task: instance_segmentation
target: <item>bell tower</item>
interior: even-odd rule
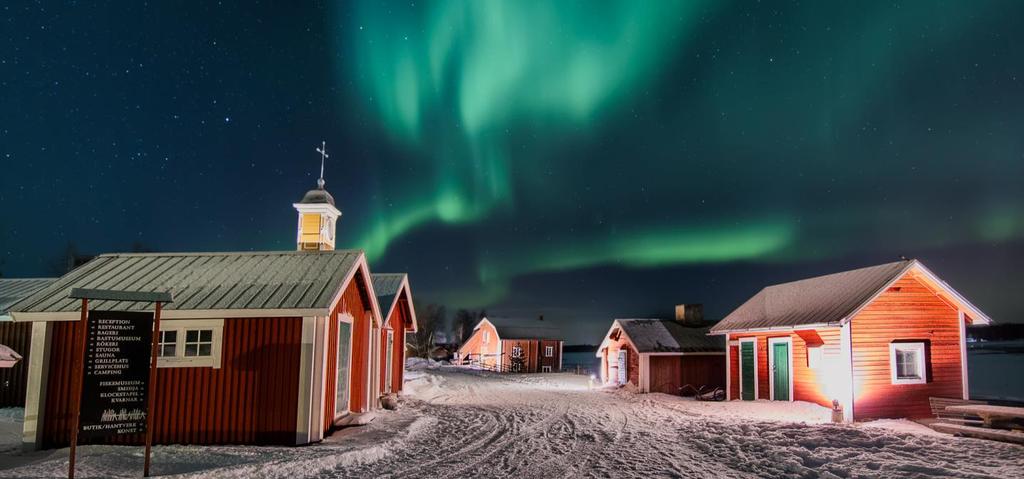
[[[324,189],[325,183],[323,176],[324,164],[328,156],[324,141],[321,146],[315,150],[321,155],[321,169],[316,189],[309,190],[298,203],[292,204],[298,213],[297,240],[297,249],[311,251],[327,251],[335,249],[336,222],[342,213],[336,208],[333,197]]]

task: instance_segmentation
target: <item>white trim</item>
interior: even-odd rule
[[[962,395],[962,399],[966,400],[970,400],[968,366],[966,342],[966,320],[964,312],[962,311],[958,311],[959,332],[959,340],[961,360]]]
[[[310,426],[310,435],[311,443],[322,440],[325,432],[323,427],[325,407],[326,374],[327,370],[326,356],[329,317],[315,317],[314,322],[314,330],[312,364],[312,390]]]
[[[558,370],[561,371],[563,370],[563,362],[564,358],[563,349],[563,341],[560,340],[558,343],[559,345],[559,366]]]
[[[840,393],[843,397],[840,400],[843,410],[843,418],[844,422],[853,422],[855,418],[854,410],[855,402],[853,358],[852,337],[852,323],[846,323],[840,327],[840,355],[845,375],[845,379],[843,387]]]
[[[554,357],[554,346],[548,345],[546,345],[544,350],[544,357],[550,358]]]
[[[743,400],[743,375],[744,367],[742,348],[744,342],[748,342],[753,344],[754,382],[754,395],[753,400],[759,400],[758,359],[758,350],[757,337],[751,338],[739,338],[739,376],[739,386],[740,392],[739,396],[740,400]]]
[[[731,400],[731,350],[732,342],[729,337],[728,332],[725,339],[726,347],[725,357],[726,385],[726,401]]]
[[[542,367],[542,373],[548,373],[552,372],[552,367],[549,365],[545,365],[543,366]]]
[[[842,325],[838,323],[816,323],[786,326],[763,327],[757,328],[744,328],[714,331],[710,331],[707,335],[709,336],[731,334],[729,333],[745,333],[768,332],[794,332],[798,330],[828,328],[835,328]]]
[[[302,322],[298,388],[297,392],[298,398],[298,403],[296,419],[296,445],[308,444],[311,440],[312,422],[312,404],[313,398],[312,391],[314,346],[315,338],[315,317],[303,317]]]
[[[354,318],[349,312],[339,313],[337,321],[339,323],[338,332],[331,340],[337,343],[336,349],[335,368],[335,389],[333,392],[335,399],[334,411],[332,411],[332,423],[351,412],[352,398],[351,378],[352,374],[352,348],[354,340]],[[348,346],[346,349],[347,365],[347,374],[345,379],[348,383],[345,387],[345,409],[339,409],[339,404],[337,400],[339,384],[338,377],[338,373],[341,356],[337,351],[341,344],[339,339],[340,333],[340,323],[345,323],[349,325]]]
[[[392,390],[394,362],[394,330],[388,329],[385,334],[385,344],[384,348],[385,352],[385,379],[384,392],[389,394],[393,392]]]
[[[160,320],[160,332],[176,331],[175,357],[158,357],[157,368],[204,367],[210,367],[214,369],[220,369],[222,364],[222,351],[224,319],[197,319],[193,320]],[[211,330],[211,356],[185,356],[186,336],[188,331]]]
[[[22,437],[23,448],[27,450],[36,450],[41,449],[43,439],[42,435],[46,400],[52,330],[52,326],[46,323],[37,323],[32,325],[29,352],[28,368]]]
[[[769,364],[769,375],[770,399],[775,401],[775,388],[776,390],[774,369],[775,365],[774,358],[774,349],[773,345],[783,343],[787,344],[788,364],[788,387],[789,397],[788,401],[792,402],[794,400],[793,395],[793,343],[791,337],[774,337],[768,339],[768,349],[767,353]]]
[[[638,380],[639,384],[637,386],[640,393],[650,393],[650,376],[649,378],[650,365],[649,354],[643,353],[639,353],[638,376]],[[628,358],[627,360],[627,374],[628,372]]]
[[[891,384],[896,385],[923,384],[927,384],[927,364],[925,343],[922,341],[912,341],[910,342],[890,342],[889,347],[889,351]],[[896,355],[897,349],[913,351],[917,354],[916,361],[920,377],[916,378],[908,378],[902,379],[897,377],[897,362]]]

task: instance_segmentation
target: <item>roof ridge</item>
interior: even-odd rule
[[[903,264],[908,265],[918,260],[914,259],[908,259],[906,260],[902,260],[857,268],[831,273],[778,283],[768,285],[762,288],[758,293],[775,287],[789,285],[802,282],[818,280],[845,274],[863,271],[866,270],[890,266],[898,264]]]
[[[351,249],[339,249],[323,251],[302,251],[298,250],[276,251],[234,251],[212,252],[144,252],[104,253],[96,256],[99,257],[148,257],[171,256],[227,256],[234,255],[238,256],[245,255],[305,255],[322,254],[326,255],[333,254],[355,254],[364,253],[364,249],[359,248]]]

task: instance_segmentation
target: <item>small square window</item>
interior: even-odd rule
[[[173,330],[168,331],[161,331],[158,346],[158,357],[175,357],[177,349],[177,331]]]
[[[553,357],[553,353],[554,349],[553,346],[545,346],[545,357]]]
[[[904,343],[890,343],[890,352],[891,382],[895,384],[922,384],[927,382],[926,359],[926,351],[924,342],[908,342]]]
[[[212,355],[212,330],[187,330],[185,336],[184,357],[208,357]]]

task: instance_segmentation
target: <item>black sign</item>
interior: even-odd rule
[[[80,414],[80,438],[105,438],[123,434],[145,433],[146,428],[147,398],[152,340],[153,312],[89,311]]]

